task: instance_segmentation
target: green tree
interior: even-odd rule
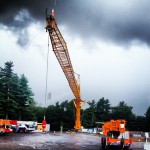
[[[37,121],[36,110],[37,112],[36,107],[36,102],[32,99],[31,98],[23,109],[22,118],[22,120],[35,121]]]
[[[110,118],[110,109],[111,111],[110,101],[108,99],[104,99],[104,97],[102,98],[96,103],[96,107],[95,108],[97,121],[106,121],[110,120],[111,116]]]
[[[141,131],[146,131],[146,120],[145,116],[136,116],[136,121],[134,125],[135,128],[132,130]]]
[[[60,130],[60,126],[63,126],[63,130],[69,130],[74,128],[75,118],[74,111],[74,107],[72,101],[68,102],[68,100],[65,101],[60,104],[59,103],[58,101],[55,106],[53,105],[49,105],[46,110],[46,119],[49,124],[50,122],[51,130]]]
[[[65,101],[60,104],[62,113],[62,119],[63,129],[65,130],[69,130],[74,128],[75,122],[75,110],[74,105],[72,101],[68,102],[68,100]]]
[[[14,88],[18,86],[17,85],[15,78],[16,80],[17,75],[13,73],[13,69],[12,69],[14,65],[13,66],[13,62],[9,61],[11,62],[6,62],[5,65],[4,69],[2,68],[0,68],[0,84],[1,84],[0,86],[1,90],[0,99],[1,107],[0,105],[2,113],[3,114],[5,114],[7,120],[9,115],[12,116],[13,113],[15,117],[16,112],[15,114],[16,107],[17,109],[18,104],[15,99],[15,95],[16,95]]]
[[[25,76],[24,73],[22,76],[21,74],[20,83],[20,87],[19,85],[20,90],[18,91],[20,91],[18,96],[18,100],[19,108],[18,106],[19,112],[19,120],[23,119],[22,118],[23,115],[24,117],[28,115],[27,114],[31,115],[31,111],[28,111],[32,109],[30,108],[33,108],[36,104],[32,97],[33,97],[34,94],[33,93],[31,89],[28,84],[28,80]]]
[[[130,129],[130,123],[135,117],[135,116],[132,112],[133,107],[129,106],[123,101],[121,101],[117,106],[113,107],[112,108],[112,119],[123,119],[127,121],[127,128]]]
[[[13,62],[9,61],[11,62],[6,62],[4,68],[0,68],[0,113],[1,118],[12,119],[17,119],[21,120],[22,112],[24,116],[28,114],[28,116],[33,116],[35,115],[31,113],[35,104],[35,102],[32,97],[33,95],[33,94],[30,87],[28,86],[28,82],[27,78],[23,75],[22,74],[20,79],[18,76],[18,75],[13,72],[13,66],[14,68]],[[27,120],[25,118],[25,117],[23,119]]]
[[[0,118],[4,118],[5,114],[6,116],[3,105],[5,101],[4,95],[5,97],[4,91],[4,87],[2,79],[2,71],[1,73],[2,68],[0,68]]]
[[[95,126],[95,116],[93,115],[93,111],[89,108],[88,108],[84,110],[83,110],[82,114],[83,112],[83,116],[82,123],[84,128],[90,128]]]
[[[51,130],[56,130],[54,131],[60,130],[61,123],[62,119],[62,112],[61,108],[59,104],[59,102],[56,102],[55,106],[53,105],[49,105],[46,110],[46,114],[45,112],[46,116],[46,119],[49,124],[50,122],[51,128]]]
[[[35,109],[36,116],[37,120],[37,122],[41,123],[42,122],[44,118],[44,114],[45,108],[43,107],[36,106]],[[50,120],[48,119],[50,118],[46,118],[46,120]],[[50,115],[48,114],[47,114],[47,117]],[[49,124],[49,121],[48,122]]]
[[[95,126],[96,121],[95,110],[96,104],[95,100],[90,101],[92,102],[88,101],[87,103],[88,103],[90,107],[89,106],[89,111],[91,115],[91,126]]]
[[[117,106],[113,107],[112,108],[112,115],[113,119],[129,119],[129,117],[131,117],[133,113],[132,112],[133,107],[129,106],[123,101],[119,102],[119,104]]]
[[[150,105],[147,110],[145,115],[146,119],[146,127],[147,131],[149,131],[150,133]]]

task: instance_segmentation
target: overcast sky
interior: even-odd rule
[[[133,112],[143,116],[150,104],[150,10],[149,8],[150,4],[149,0],[86,0],[57,0],[55,6],[55,0],[2,0],[0,7],[0,67],[4,67],[4,63],[11,60],[14,64],[14,72],[19,75],[24,74],[28,78],[30,86],[35,94],[34,98],[38,103],[38,105],[44,106],[45,102],[46,63],[46,57],[48,49],[48,34],[45,30],[45,9],[48,8],[50,13],[52,8],[55,8],[57,24],[67,44],[74,71],[81,75],[81,96],[83,100],[98,100],[103,97],[110,100],[110,102],[113,106],[118,104],[120,101],[124,101],[129,105],[134,107]],[[51,44],[50,43],[48,83],[48,93],[51,93],[51,99],[47,100],[47,105],[54,104],[58,101],[70,100],[74,98],[64,74],[52,50]]]

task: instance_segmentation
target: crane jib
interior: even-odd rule
[[[69,54],[66,43],[65,42],[56,24],[55,28],[52,28],[52,27],[48,29],[52,45],[53,49],[54,52],[63,71],[69,83],[69,85],[73,93],[76,98],[76,99],[80,99],[80,87],[77,82],[75,78],[74,72],[71,62],[69,55]]]
[[[72,102],[74,103],[76,110],[76,116],[75,129],[79,130],[80,128],[81,130],[80,115],[80,110],[83,105],[85,102],[86,101],[82,101],[80,95],[80,85],[77,81],[75,77],[75,73],[73,69],[69,54],[66,43],[57,26],[54,15],[47,15],[46,18],[46,31],[48,31],[50,36],[51,41],[53,50],[58,61],[68,81],[70,87],[73,93],[76,98],[77,99]]]

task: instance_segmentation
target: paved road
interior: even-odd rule
[[[16,133],[12,133],[4,136],[0,136],[0,149],[4,149],[9,150],[7,149],[15,150],[19,149],[24,150],[30,150],[34,149],[39,150],[81,150],[100,150],[100,138],[101,137],[90,134],[72,134],[48,133],[35,133],[27,134],[21,133],[23,134]],[[143,145],[143,143],[133,143],[133,150],[144,150]]]

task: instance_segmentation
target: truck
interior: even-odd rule
[[[28,132],[29,133],[36,130],[37,126],[37,122],[33,121],[17,121],[16,132],[19,133],[23,133]]]
[[[12,129],[10,129],[10,120],[8,120],[0,119],[0,135],[5,135],[7,133],[11,133],[12,131]]]
[[[124,120],[112,120],[108,122],[107,123],[106,121],[102,127],[103,136],[101,138],[101,149],[106,150],[112,149],[115,148],[123,150],[131,150],[132,144],[132,139],[129,131],[126,131],[125,125],[126,127],[126,121]]]
[[[37,122],[33,121],[22,121],[12,120],[0,119],[0,135],[5,135],[5,133],[9,133],[13,132],[22,133],[28,132],[29,133],[36,130],[37,126]]]

